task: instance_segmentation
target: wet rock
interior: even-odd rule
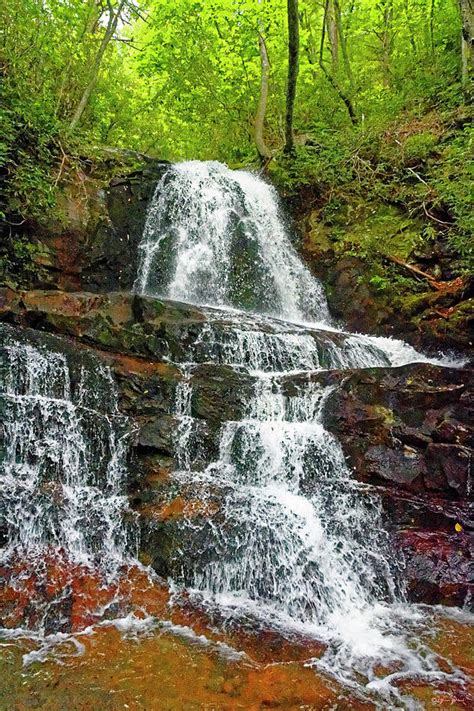
[[[472,504],[449,500],[432,492],[428,493],[413,493],[393,488],[379,486],[377,492],[381,498],[383,504],[385,524],[389,530],[406,530],[443,531],[452,535],[456,532],[456,525],[460,525],[467,531],[474,530],[474,508]]]
[[[404,485],[408,488],[420,488],[416,485],[417,479],[423,479],[427,472],[426,464],[423,455],[419,453],[413,448],[406,446],[399,450],[391,449],[385,446],[378,446],[368,447],[365,455],[366,469],[367,474],[384,479],[394,483]]]
[[[442,491],[453,491],[460,497],[466,496],[472,489],[472,477],[473,451],[465,447],[449,444],[432,444],[428,446],[426,453],[426,462],[429,470],[425,477],[425,484],[427,488]]]
[[[16,293],[6,288],[0,295],[0,317],[5,320],[64,335],[71,336],[83,342],[105,350],[161,361],[169,359],[183,360],[203,327],[204,317],[200,310],[183,304],[161,302],[150,298],[135,296],[129,293],[115,292],[101,295],[84,292],[72,293],[40,290]]]
[[[253,394],[254,382],[250,376],[238,372],[229,366],[204,364],[193,369],[191,381],[192,385],[191,410],[193,416],[206,419],[212,426],[218,426],[226,420],[241,420],[247,408],[249,400]]]
[[[393,434],[395,438],[400,440],[403,444],[421,448],[425,448],[432,441],[431,438],[420,429],[402,424],[393,428]]]
[[[344,379],[328,400],[325,411],[327,427],[339,437],[347,458],[361,480],[374,482],[388,482],[409,491],[437,491],[451,498],[462,498],[472,489],[471,480],[472,449],[467,445],[472,439],[473,428],[470,419],[470,408],[463,405],[470,402],[472,370],[444,368],[426,364],[415,364],[393,369],[371,369],[356,371]],[[453,443],[457,436],[464,444]]]
[[[136,420],[139,428],[137,443],[140,447],[154,450],[162,454],[174,456],[174,436],[178,426],[178,421],[173,416],[166,416],[152,418],[143,420]]]
[[[225,317],[215,319],[215,313],[186,304],[155,299],[123,292],[111,292],[107,294],[96,294],[88,292],[67,292],[47,290],[15,291],[11,289],[0,289],[0,319],[72,337],[98,349],[160,362],[167,361],[184,362],[204,360],[223,360],[226,345],[232,345],[232,329]],[[344,349],[349,336],[345,334],[317,330],[308,332],[313,339],[320,367],[339,367],[338,349]],[[272,333],[267,323],[262,329]],[[212,334],[208,332],[212,318]]]
[[[178,418],[168,415],[150,418],[135,418],[134,422],[138,430],[136,442],[138,447],[147,451],[154,451],[170,457],[176,457],[180,438],[184,436],[183,427],[187,427]],[[218,456],[218,443],[215,430],[204,420],[195,420],[192,424],[189,433],[186,437],[186,455],[191,469],[202,469]]]
[[[103,411],[110,415],[114,413],[114,402],[103,391],[103,376],[98,369],[101,363],[101,358],[94,349],[80,348],[69,340],[28,328],[19,328],[6,323],[0,323],[0,373],[4,375],[3,369],[8,363],[7,350],[9,345],[16,342],[26,345],[31,345],[41,350],[45,349],[66,356],[71,390],[71,397],[74,402]],[[84,392],[83,387],[83,371],[88,373],[90,387]],[[100,390],[103,397],[96,397]]]
[[[409,598],[414,601],[431,604],[462,605],[473,606],[474,580],[473,542],[470,536],[462,532],[458,534],[449,534],[436,531],[401,531],[396,538],[397,544],[404,555],[406,563],[405,574]]]
[[[154,192],[156,185],[168,167],[168,163],[137,156],[132,159],[121,157],[116,167],[125,173],[109,182],[106,178],[99,179],[85,171],[77,171],[77,181],[72,180],[64,185],[58,196],[58,207],[65,216],[64,222],[58,220],[43,224],[28,219],[14,230],[0,231],[0,254],[5,265],[4,281],[26,289],[46,288],[70,291],[84,290],[98,292],[132,288],[136,275],[138,256],[138,244],[142,236],[148,203]],[[132,173],[126,165],[138,167]]]
[[[328,428],[337,435],[356,477],[375,486],[381,497],[386,525],[392,531],[394,543],[404,553],[409,596],[413,601],[435,604],[462,605],[470,601],[473,590],[472,538],[474,527],[474,515],[472,477],[472,370],[443,368],[425,364],[413,364],[394,369],[370,369],[349,374],[332,393],[326,405],[326,420]]]
[[[182,575],[191,561],[205,566],[209,556],[206,527],[211,525],[224,526],[225,522],[219,516],[221,505],[221,496],[201,498],[198,492],[174,492],[170,490],[169,495],[161,500],[146,504],[138,509],[141,523],[141,549],[157,574],[165,578]],[[185,519],[194,521],[195,527],[192,533],[189,526],[182,524]],[[183,549],[187,552],[188,556],[182,556]]]
[[[432,434],[434,440],[436,441],[464,445],[470,447],[474,447],[474,434],[471,428],[459,422],[452,418],[447,418],[437,425]]]
[[[142,527],[142,553],[161,575],[172,574],[179,545],[192,545],[182,539],[181,516],[195,515],[202,522],[202,546],[209,527],[225,525],[217,505],[225,499],[225,491],[190,491],[174,482],[171,472],[183,466],[199,471],[218,459],[218,430],[226,421],[242,419],[255,385],[253,375],[222,365],[205,364],[183,369],[169,361],[187,359],[198,338],[206,339],[207,312],[188,305],[167,302],[121,293],[100,294],[37,290],[25,293],[5,288],[0,294],[0,318],[22,327],[16,330],[33,343],[65,348],[76,364],[72,371],[79,373],[82,359],[93,356],[112,368],[118,388],[120,410],[128,415],[131,439],[129,495]],[[381,497],[388,526],[406,557],[411,598],[459,605],[470,589],[467,533],[473,525],[473,515],[465,504],[472,492],[471,475],[473,398],[470,371],[417,363],[399,368],[384,368],[291,374],[281,379],[281,393],[295,398],[310,383],[334,387],[325,405],[327,428],[338,437],[355,477],[376,487]],[[177,388],[188,376],[192,380],[191,422],[174,417]],[[315,332],[314,339],[323,349],[344,347],[344,336]],[[212,326],[225,330],[229,324],[217,321]],[[462,525],[462,538],[457,537],[455,524]],[[315,469],[316,460],[308,462],[308,471]],[[213,515],[208,519],[209,510],[203,504],[210,502]],[[16,329],[6,323],[0,329]],[[461,556],[455,551],[460,540]],[[186,443],[178,452],[177,443]]]
[[[100,355],[113,371],[119,392],[119,405],[121,410],[131,416],[137,416],[145,414],[169,414],[173,412],[177,386],[182,380],[182,373],[177,367],[171,364],[151,361],[140,358],[100,351]]]
[[[172,473],[176,468],[177,464],[175,458],[165,455],[158,454],[155,452],[139,453],[135,449],[134,457],[130,467],[130,474],[128,491],[133,508],[136,509],[145,503],[164,500],[170,490],[173,486],[172,477]]]

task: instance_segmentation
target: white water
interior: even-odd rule
[[[330,318],[321,286],[303,265],[289,241],[273,188],[249,173],[232,171],[220,164],[194,161],[175,165],[165,175],[158,186],[148,216],[141,245],[141,262],[136,286],[139,291],[163,295],[172,300],[217,306],[240,306],[247,301],[257,309],[294,322],[304,317],[327,322]]]
[[[3,411],[4,458],[0,475],[0,519],[7,532],[8,546],[2,550],[2,560],[7,561],[17,555],[21,558],[35,560],[37,569],[48,550],[63,551],[71,561],[93,567],[99,565],[109,576],[123,562],[131,542],[122,518],[128,507],[124,489],[126,473],[123,419],[118,413],[115,388],[109,371],[91,356],[82,356],[72,370],[58,340],[56,348],[34,346],[19,340],[6,326],[2,326],[2,359],[0,371],[0,401]]]
[[[158,187],[145,227],[137,289],[146,293],[210,306],[207,323],[185,357],[184,378],[176,394],[175,413],[181,421],[176,435],[177,482],[186,494],[208,503],[210,514],[182,520],[179,547],[174,561],[175,585],[230,622],[250,617],[262,624],[318,637],[329,644],[325,655],[313,663],[359,689],[363,683],[392,705],[409,705],[393,685],[397,679],[414,674],[441,680],[446,676],[434,655],[415,640],[424,618],[417,608],[405,605],[399,564],[381,525],[379,498],[353,481],[337,441],[324,427],[324,408],[329,392],[304,375],[325,369],[396,365],[426,359],[401,341],[345,333],[331,324],[322,290],[299,259],[290,242],[273,189],[250,173],[235,173],[218,164],[188,163],[173,167]],[[0,477],[0,525],[7,530],[8,543],[0,563],[18,555],[39,569],[49,548],[65,551],[69,558],[113,577],[134,547],[123,518],[127,513],[124,433],[110,372],[91,357],[79,358],[75,366],[63,348],[51,338],[48,349],[19,342],[8,327],[2,327],[3,345],[0,367],[0,406],[4,411],[5,456]],[[193,442],[200,437],[199,423],[192,416],[193,375],[194,363],[222,363],[253,374],[256,385],[242,420],[224,422],[219,433],[219,456],[206,466],[193,459]],[[45,642],[32,659],[43,659],[59,641],[75,639],[60,632],[44,638],[41,618],[34,633]],[[375,679],[374,668],[380,662],[398,669],[384,679]],[[143,623],[127,618],[113,623],[125,630]],[[294,372],[298,378],[289,389]]]
[[[402,567],[381,525],[379,498],[353,481],[338,442],[324,427],[324,404],[329,391],[309,381],[290,396],[282,390],[283,378],[297,371],[398,365],[429,360],[401,341],[345,333],[332,325],[321,286],[297,257],[282,219],[275,190],[255,175],[232,171],[217,163],[188,162],[171,167],[158,186],[148,214],[142,245],[136,290],[149,295],[219,308],[208,312],[208,322],[186,358],[186,379],[177,391],[176,412],[181,421],[176,448],[178,467],[175,477],[185,491],[208,503],[211,515],[182,520],[175,563],[175,583],[188,589],[195,598],[231,619],[250,615],[266,624],[297,630],[327,641],[328,651],[316,664],[354,686],[364,682],[395,705],[412,703],[401,697],[392,682],[412,673],[440,679],[445,677],[432,654],[412,648],[412,638],[422,615],[404,602]],[[241,421],[222,424],[218,458],[203,469],[191,460],[192,440],[200,436],[191,415],[193,362],[224,363],[258,377],[254,394]],[[397,673],[376,682],[373,668],[380,661],[397,664]]]

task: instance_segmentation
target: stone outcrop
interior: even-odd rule
[[[472,277],[439,284],[439,289],[430,288],[428,284],[425,290],[418,294],[385,294],[370,283],[370,269],[363,260],[355,256],[343,256],[336,258],[333,253],[322,259],[316,254],[304,252],[305,256],[314,267],[314,273],[325,283],[329,306],[333,315],[347,326],[350,331],[402,338],[416,347],[436,353],[439,349],[460,351],[469,353],[474,343],[472,335],[474,324],[474,281]]]
[[[346,378],[327,403],[328,425],[343,441],[350,460],[359,477],[363,480],[380,483],[392,483],[406,490],[416,492],[441,492],[451,497],[464,498],[471,489],[470,452],[474,442],[472,419],[474,412],[474,400],[469,380],[472,371],[454,368],[447,368],[426,364],[416,364],[394,369],[368,369],[356,372]]]
[[[189,377],[192,383],[191,413],[195,421],[194,437],[189,443],[189,454],[195,468],[202,469],[218,457],[219,428],[225,421],[241,419],[254,387],[253,376],[220,364],[201,364],[188,372],[171,361],[183,361],[206,324],[206,312],[185,304],[169,303],[119,292],[103,294],[42,291],[16,292],[7,288],[0,293],[0,318],[32,342],[48,344],[48,340],[60,338],[67,356],[77,360],[82,352],[91,351],[113,370],[118,387],[120,410],[128,416],[131,442],[129,494],[133,506],[138,513],[142,531],[142,558],[164,576],[170,574],[175,546],[179,544],[180,518],[189,516],[219,519],[219,491],[203,503],[195,490],[177,492],[171,473],[177,467],[175,444],[179,421],[174,414],[178,387]],[[473,590],[471,534],[473,528],[472,493],[473,413],[472,370],[416,364],[397,368],[380,368],[312,373],[310,380],[334,388],[325,406],[325,424],[338,438],[355,477],[381,494],[387,527],[392,531],[393,543],[404,553],[409,597],[431,603],[464,604]],[[282,379],[282,390],[288,398],[295,396],[309,383],[307,374],[293,374]],[[330,337],[322,332],[320,346]]]
[[[474,525],[473,491],[474,413],[473,370],[443,368],[427,364],[416,364],[394,369],[369,369],[354,372],[343,379],[326,404],[327,427],[339,437],[349,463],[358,479],[375,487],[381,492],[388,526],[396,530],[393,541],[404,552],[409,594],[413,599],[432,603],[459,604],[471,600],[474,589],[474,553],[472,532]]]
[[[0,280],[15,288],[57,288],[68,291],[85,290],[92,292],[100,292],[131,288],[136,277],[137,250],[145,222],[148,203],[160,178],[166,169],[167,162],[148,160],[133,172],[114,178],[107,184],[84,173],[78,173],[77,180],[64,187],[59,196],[58,214],[63,212],[63,219],[44,224],[29,220],[0,226]]]
[[[459,254],[443,238],[433,243],[419,238],[424,231],[422,223],[393,205],[380,202],[350,201],[327,213],[319,205],[319,198],[309,189],[309,195],[304,190],[288,202],[300,235],[300,251],[314,274],[323,282],[331,313],[351,331],[402,338],[418,348],[434,352],[443,348],[472,353],[474,318],[474,277],[459,276]]]

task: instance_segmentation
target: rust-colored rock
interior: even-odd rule
[[[451,533],[432,531],[402,531],[395,536],[397,544],[404,554],[406,562],[405,574],[410,598],[415,601],[433,604],[458,605],[469,604],[474,593],[474,551],[472,535],[465,532],[456,533],[454,529]]]

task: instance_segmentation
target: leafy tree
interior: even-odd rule
[[[123,12],[127,5],[126,0],[121,0],[115,7],[111,0],[107,0],[107,10],[108,16],[106,28],[93,62],[91,73],[83,93],[72,118],[69,127],[71,131],[77,126],[84,112],[92,92],[95,87],[101,64],[108,45],[115,33]]]
[[[474,0],[459,0],[460,4],[460,9],[462,20],[462,35],[461,39],[462,51],[462,63],[463,83],[464,89],[468,92],[472,92],[472,87],[471,82],[474,75]]]
[[[363,160],[361,146],[389,130],[396,117],[418,117],[432,110],[454,110],[463,104],[462,83],[468,97],[472,39],[472,0],[326,0],[168,0],[6,0],[0,5],[2,93],[0,156],[6,181],[6,201],[25,214],[33,209],[40,214],[54,204],[55,187],[65,157],[93,154],[105,146],[131,149],[174,160],[186,158],[219,159],[238,166],[273,157],[272,163],[291,161],[297,179],[305,181],[325,169],[328,180],[348,180],[355,174],[350,161],[334,168],[344,148],[358,159],[358,173]]]

